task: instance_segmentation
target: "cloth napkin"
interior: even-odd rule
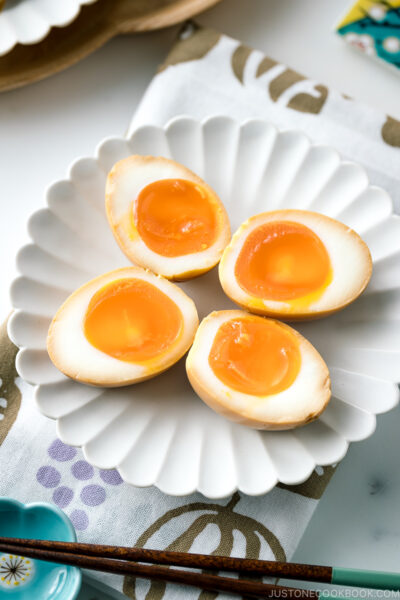
[[[398,75],[400,71],[400,0],[390,0],[390,2],[371,3],[364,0],[357,0],[351,7],[335,29],[343,40],[358,50],[392,68]]]
[[[33,399],[32,387],[19,379],[15,370],[15,349],[2,328],[0,343],[1,364],[0,415],[0,493],[25,502],[48,501],[59,505],[73,521],[80,541],[222,554],[289,561],[333,472],[333,467],[318,468],[304,484],[290,487],[279,485],[264,497],[248,497],[238,493],[221,501],[210,501],[198,494],[182,498],[169,497],[154,488],[136,489],[122,481],[117,471],[104,471],[94,468],[85,461],[80,450],[65,445],[57,438],[55,423],[39,414]],[[226,114],[244,120],[251,117],[265,118],[281,128],[293,128],[305,130],[312,140],[334,146],[347,158],[360,162],[367,168],[371,181],[386,188],[400,207],[400,185],[396,184],[400,163],[400,122],[360,104],[305,77],[231,38],[189,23],[184,27],[176,44],[150,85],[130,125],[129,132],[143,123],[163,124],[173,116],[184,114],[200,118],[216,114]],[[216,594],[97,573],[91,576],[132,598],[151,600],[190,599],[212,600]]]

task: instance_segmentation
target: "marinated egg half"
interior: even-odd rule
[[[227,310],[212,313],[202,321],[197,331],[193,345],[187,357],[186,366],[188,377],[193,388],[203,401],[218,413],[231,420],[256,429],[289,429],[311,422],[321,414],[330,399],[330,380],[328,368],[316,349],[299,333],[284,323],[238,310]]]
[[[220,199],[202,179],[180,164],[166,158],[134,155],[116,163],[108,175],[106,189],[106,211],[111,228],[120,247],[130,260],[171,280],[184,280],[198,275],[209,270],[217,264],[230,238],[229,220]]]
[[[131,384],[150,378],[167,369],[179,360],[191,345],[198,325],[198,315],[194,303],[178,286],[139,267],[128,267],[109,272],[90,281],[74,292],[58,310],[50,326],[47,339],[48,353],[55,366],[67,376],[84,383],[109,387]]]
[[[233,236],[231,242],[225,250],[219,266],[220,282],[226,294],[239,305],[254,313],[291,320],[311,319],[324,316],[342,309],[361,294],[369,282],[372,271],[372,260],[367,246],[356,232],[336,220],[314,212],[298,210],[280,210],[263,213],[252,217],[242,224]]]

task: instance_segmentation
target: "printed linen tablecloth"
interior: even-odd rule
[[[136,489],[122,481],[117,471],[104,471],[94,468],[85,461],[80,450],[65,445],[56,437],[55,423],[39,414],[34,401],[32,388],[18,378],[15,368],[15,347],[11,344],[3,327],[0,343],[1,362],[0,417],[0,495],[8,495],[24,502],[49,501],[59,505],[73,521],[80,541],[160,548],[282,560],[290,559],[333,472],[333,467],[318,468],[304,484],[290,487],[279,485],[264,497],[249,497],[236,493],[226,500],[210,501],[198,494],[182,498],[168,497],[156,489]],[[316,142],[327,143],[337,148],[344,157],[361,163],[366,167],[371,181],[387,189],[399,208],[400,192],[398,180],[400,161],[400,122],[360,104],[318,83],[305,78],[291,69],[228,37],[189,23],[185,27],[167,59],[152,82],[130,126],[130,131],[144,123],[163,124],[173,116],[184,114],[200,118],[216,114],[226,114],[243,120],[253,117],[264,118],[285,129],[302,129]],[[154,600],[178,598],[215,599],[216,594],[101,574],[94,574],[98,581],[103,581],[132,598]]]

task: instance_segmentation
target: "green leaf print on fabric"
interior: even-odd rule
[[[388,144],[395,147],[400,147],[400,121],[388,116],[382,128],[381,132],[383,140]]]
[[[326,488],[336,469],[336,466],[324,466],[326,467],[317,466],[310,477],[303,483],[298,485],[291,485],[289,486],[281,483],[277,483],[277,487],[302,495],[302,496],[314,499],[320,499]]]
[[[15,358],[17,353],[17,349],[8,337],[6,323],[0,327],[0,378],[1,382],[0,393],[0,446],[4,441],[16,419],[21,403],[21,394],[15,382],[17,375],[15,364]]]
[[[201,59],[215,46],[221,37],[221,34],[211,29],[202,28],[192,21],[188,21],[179,33],[178,39],[164,62],[158,69],[158,73],[170,66],[189,61]]]
[[[136,547],[145,547],[150,538],[166,524],[172,520],[177,519],[189,513],[204,512],[195,518],[189,527],[165,548],[167,550],[188,552],[197,538],[205,529],[209,525],[216,525],[220,532],[220,541],[213,554],[229,556],[233,549],[234,540],[233,533],[236,530],[243,534],[246,541],[246,558],[259,558],[261,549],[261,539],[265,540],[277,560],[286,561],[286,555],[278,538],[266,526],[252,518],[233,511],[241,496],[236,492],[228,503],[224,505],[202,502],[196,502],[178,507],[167,512],[153,523],[139,538],[136,543]],[[166,584],[159,582],[152,582],[145,600],[162,600],[165,594]],[[127,576],[124,581],[123,592],[132,599],[137,600],[136,591],[136,578]],[[201,592],[198,600],[214,600],[218,594],[207,592]]]
[[[248,58],[252,52],[252,49],[247,46],[240,44],[235,50],[232,55],[231,63],[233,72],[238,80],[243,84],[243,75],[245,66],[247,62]]]
[[[326,101],[328,94],[328,87],[317,83],[313,87],[315,93],[311,93],[307,91],[297,91],[297,84],[308,81],[304,76],[289,68],[285,68],[268,82],[268,90],[270,98],[273,102],[277,102],[284,92],[293,88],[293,94],[287,102],[286,106],[296,111],[313,114],[318,114],[322,109]],[[245,85],[244,76],[244,71],[249,57],[253,51],[250,47],[240,44],[233,52],[231,60],[231,64],[234,75],[239,80],[242,85]],[[262,76],[277,65],[282,66],[274,60],[268,57],[263,57],[258,65],[255,76],[256,79]]]

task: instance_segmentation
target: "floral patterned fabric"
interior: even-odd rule
[[[382,0],[378,2],[371,0],[358,0],[338,26],[337,31],[344,39],[348,43],[368,55],[380,59],[396,69],[400,69],[400,0]]]

